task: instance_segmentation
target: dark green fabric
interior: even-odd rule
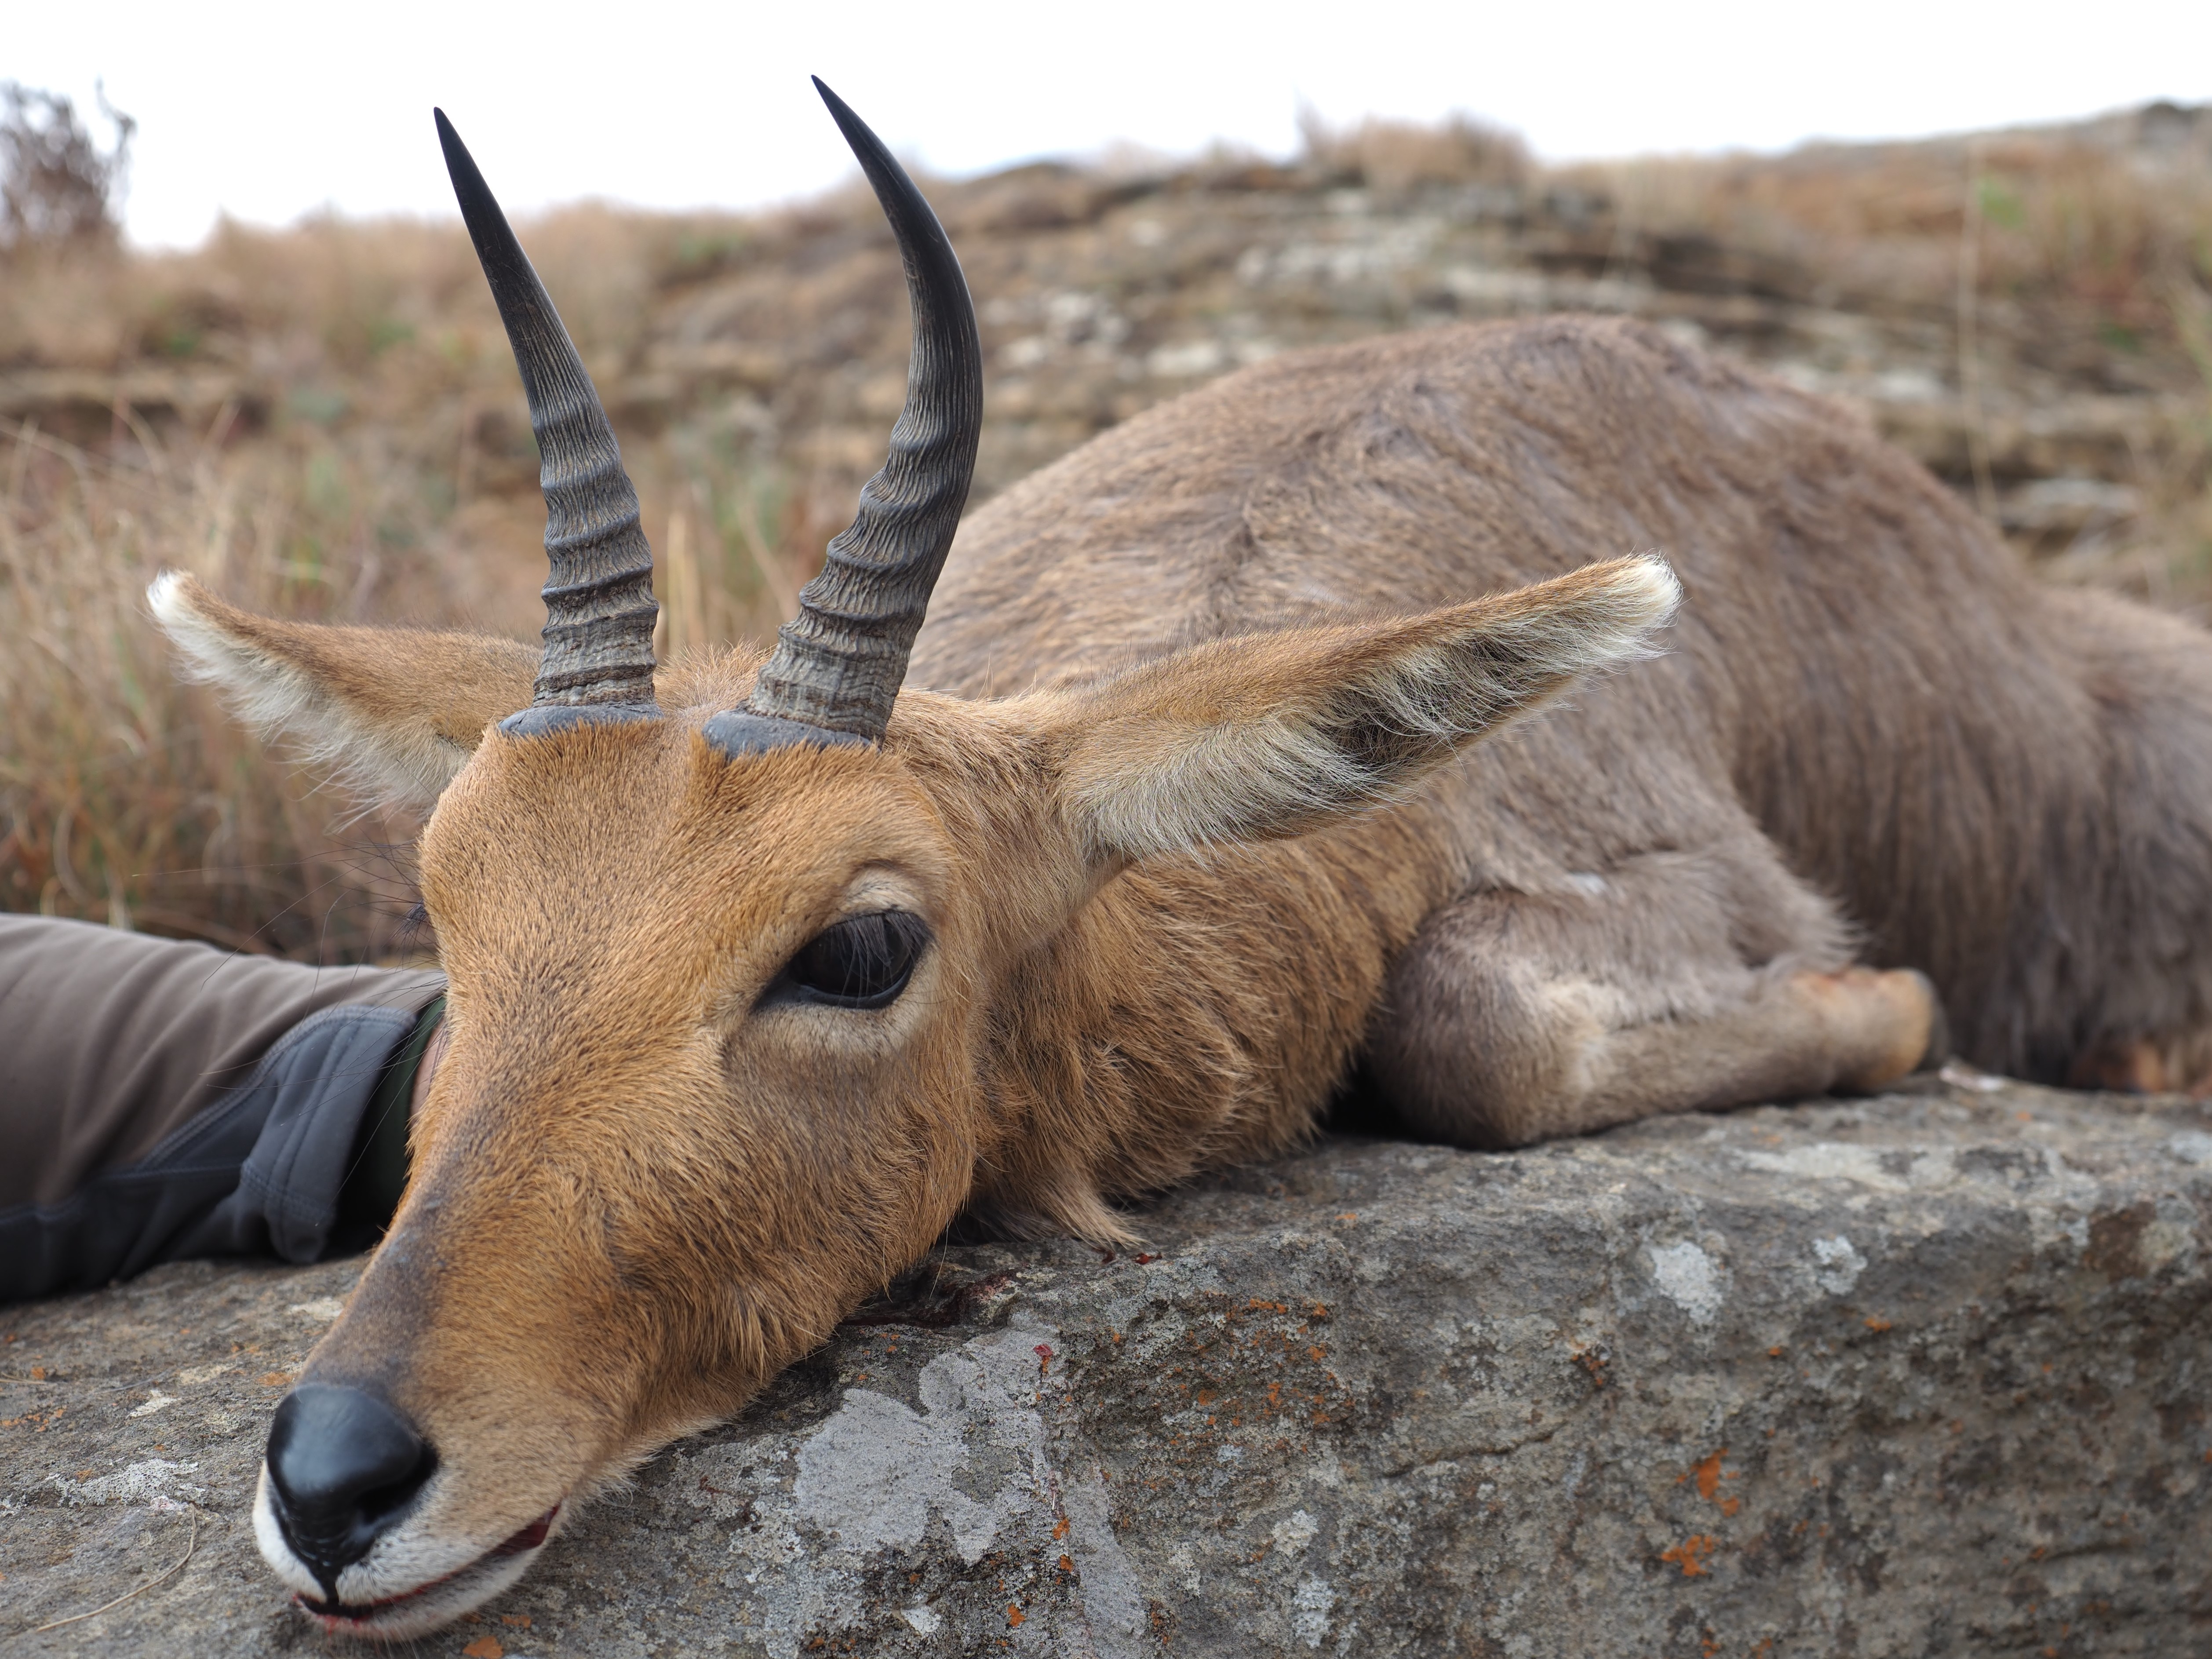
[[[422,1061],[444,1015],[445,998],[441,994],[423,1008],[410,1036],[387,1064],[364,1115],[339,1200],[338,1252],[367,1248],[385,1230],[397,1209],[409,1172],[408,1133],[412,1091]]]

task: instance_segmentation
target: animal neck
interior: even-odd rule
[[[985,1072],[998,1143],[988,1150],[971,1211],[1012,1234],[1129,1239],[1107,1201],[1162,1189],[1206,1167],[1273,1153],[1305,1138],[1356,1056],[1386,970],[1428,912],[1445,896],[1449,840],[1432,812],[1416,807],[1372,815],[1329,834],[1152,861],[1112,880],[1067,926],[1012,967]]]

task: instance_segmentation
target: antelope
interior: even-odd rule
[[[542,452],[550,570],[542,651],[477,635],[309,625],[249,615],[173,572],[150,602],[190,667],[380,798],[426,808],[419,884],[450,981],[447,1052],[413,1125],[411,1182],[381,1246],[272,1422],[254,1517],[268,1563],[326,1628],[385,1638],[434,1629],[517,1579],[580,1503],[670,1440],[727,1416],[963,1218],[1016,1235],[1130,1239],[1124,1201],[1297,1143],[1355,1073],[1419,1134],[1497,1150],[1669,1113],[1883,1087],[1945,1052],[2033,1079],[2172,1086],[2212,1071],[2212,658],[2195,628],[2108,598],[2045,588],[1936,481],[1835,406],[1620,319],[1445,327],[1273,359],[1134,417],[961,519],[983,409],[979,335],[959,264],[930,207],[872,132],[823,88],[902,250],[915,324],[907,402],[881,470],[772,648],[656,663],[651,556],[608,420],[553,306],[453,126],[436,121],[463,214],[512,343]]]

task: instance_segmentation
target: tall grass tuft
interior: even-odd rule
[[[416,824],[369,810],[266,751],[205,690],[182,684],[143,597],[161,569],[186,568],[248,609],[305,619],[477,627],[533,638],[544,570],[534,447],[506,343],[465,242],[455,228],[321,221],[280,234],[223,227],[203,250],[177,256],[55,253],[16,267],[0,290],[0,364],[40,395],[36,410],[0,422],[0,906],[148,929],[309,960],[388,959],[417,948],[406,854]],[[706,417],[633,438],[629,456],[659,560],[669,653],[772,631],[805,575],[801,544],[826,534],[781,465]],[[657,289],[657,260],[682,257],[670,222],[584,208],[534,228],[532,244],[602,383],[621,385]]]
[[[206,453],[125,465],[21,426],[0,434],[0,717],[9,737],[0,754],[0,877],[9,907],[205,938],[233,947],[326,961],[390,956],[405,948],[406,873],[385,848],[402,839],[404,827],[355,816],[298,787],[201,690],[179,684],[145,609],[144,586],[162,567],[183,567],[270,610],[297,608],[284,549],[290,526],[280,500]]]

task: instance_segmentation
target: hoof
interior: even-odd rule
[[[1916,969],[1880,970],[1855,966],[1832,975],[1804,975],[1798,981],[1821,1007],[1836,1036],[1842,1067],[1832,1086],[1846,1093],[1877,1093],[1917,1072],[1940,1066],[1950,1053],[1948,1023],[1930,979]]]
[[[1954,1057],[1951,1032],[1942,1003],[1931,981],[1916,970],[1907,970],[1922,981],[1927,992],[1931,1015],[1926,1047],[1918,1062],[1913,1069],[1915,1073],[1935,1073]]]

